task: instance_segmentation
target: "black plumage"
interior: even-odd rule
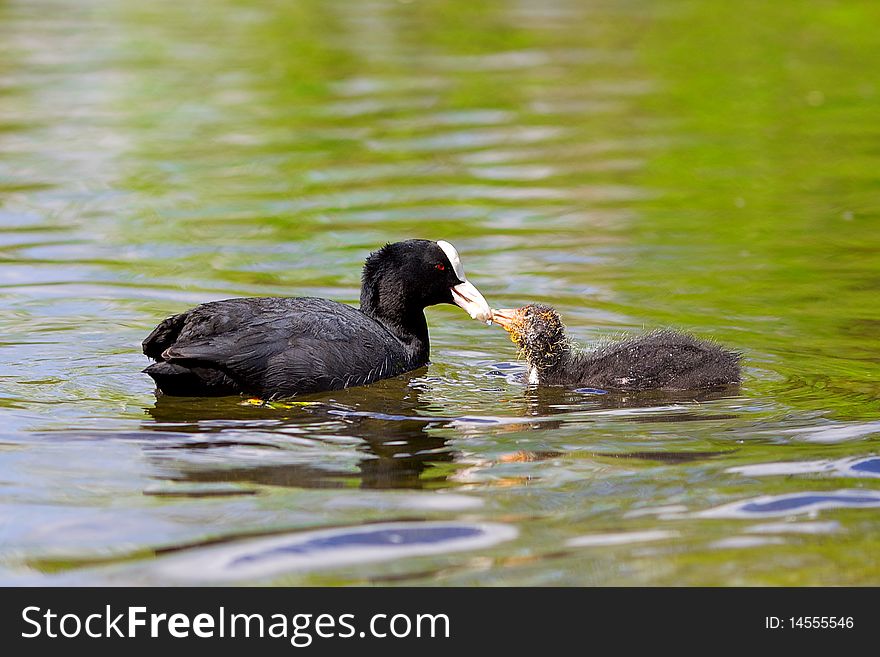
[[[213,396],[245,393],[268,399],[363,385],[420,367],[428,363],[430,349],[424,307],[440,303],[455,303],[484,320],[490,311],[478,291],[466,281],[456,252],[448,243],[411,240],[387,245],[370,256],[364,266],[360,309],[330,300],[310,297],[288,298],[242,298],[206,303],[162,321],[143,342],[143,352],[157,362],[144,370],[165,394],[187,396]]]
[[[740,383],[740,354],[726,349],[712,342],[673,330],[661,330],[608,343],[592,351],[579,350],[570,342],[558,313],[552,307],[542,304],[531,304],[515,310],[494,311],[493,320],[505,328],[529,365],[529,380],[533,383],[549,385],[566,385],[620,391],[669,390],[692,390],[725,386]]]

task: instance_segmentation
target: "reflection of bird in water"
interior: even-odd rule
[[[737,387],[683,391],[669,391],[657,390],[628,392],[618,391],[604,391],[592,389],[571,389],[559,386],[529,387],[523,390],[523,398],[530,415],[537,417],[551,417],[575,411],[584,412],[623,411],[619,416],[622,421],[644,423],[682,422],[733,419],[736,415],[729,412],[709,412],[702,404],[737,397],[739,392]]]
[[[182,434],[180,441],[162,441],[149,448],[154,455],[161,458],[163,468],[173,470],[169,479],[188,482],[237,482],[273,486],[315,488],[342,488],[353,478],[360,480],[360,487],[381,489],[400,488],[417,489],[444,485],[449,468],[437,468],[436,464],[453,462],[455,455],[446,438],[428,429],[445,423],[424,414],[426,405],[419,400],[419,391],[411,385],[408,377],[397,377],[363,388],[353,388],[320,395],[313,395],[291,403],[251,404],[234,398],[204,399],[161,397],[147,411],[154,421],[145,423],[144,427],[167,435]],[[357,472],[340,463],[315,457],[308,462],[283,462],[287,448],[284,443],[295,437],[306,437],[320,449],[322,435],[333,437],[327,444],[328,452],[340,438],[359,440]],[[252,465],[243,465],[233,457],[217,460],[168,457],[172,450],[184,450],[190,457],[195,451],[223,448],[261,448],[278,450],[275,464],[272,455]],[[194,439],[193,434],[204,436],[203,440]]]
[[[621,422],[650,423],[700,422],[735,419],[737,414],[729,412],[717,412],[703,405],[738,396],[739,389],[735,386],[688,391],[658,390],[624,392],[587,389],[572,389],[560,386],[530,386],[522,389],[522,394],[516,401],[520,413],[530,420],[529,424],[501,425],[496,431],[532,429],[543,430],[560,428],[575,412],[582,421],[594,412],[597,418],[605,417],[613,411],[615,419]],[[727,453],[731,450],[689,452],[658,449],[649,451],[629,452],[590,452],[593,456],[602,457],[659,461],[674,463],[706,459]],[[565,457],[566,453],[551,449],[537,451],[519,450],[501,455],[497,460],[505,463],[532,462]]]
[[[658,392],[592,394],[560,387],[528,387],[508,400],[504,417],[435,417],[438,402],[431,399],[429,383],[405,376],[378,382],[370,386],[308,396],[286,403],[245,402],[236,398],[187,398],[161,397],[146,410],[151,419],[143,427],[166,437],[148,446],[151,458],[161,469],[164,477],[173,481],[206,484],[236,483],[299,488],[343,488],[355,483],[365,489],[418,489],[457,486],[465,481],[458,475],[504,464],[527,463],[567,457],[552,446],[531,450],[516,448],[485,458],[463,454],[451,443],[451,432],[462,446],[473,437],[496,436],[500,446],[505,444],[504,434],[531,431],[541,432],[561,428],[575,414],[581,423],[591,413],[630,409],[656,409],[650,412],[621,413],[618,418],[624,422],[678,422],[728,418],[732,415],[708,411],[700,403],[729,396],[730,391]],[[641,458],[676,462],[697,455],[660,450],[636,454],[594,454],[618,458]],[[504,485],[509,479],[495,478],[485,485]],[[589,437],[585,436],[585,449],[589,452]]]

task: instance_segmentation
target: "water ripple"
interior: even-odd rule
[[[873,508],[880,507],[880,491],[864,490],[841,490],[826,492],[802,492],[790,494],[762,496],[728,504],[696,513],[696,517],[705,518],[740,518],[786,516],[796,514],[815,513],[823,510],[841,508]]]
[[[594,534],[575,537],[567,540],[566,545],[572,547],[606,547],[663,540],[679,536],[678,532],[663,530],[647,530],[645,531],[637,531],[616,533]]]
[[[218,581],[244,579],[261,579],[287,572],[322,569],[414,557],[484,549],[515,538],[518,532],[512,526],[495,523],[413,522],[409,523],[389,523],[302,532],[290,535],[231,543],[220,547],[196,548],[170,558],[158,566],[164,574],[175,579],[194,581]]]
[[[824,474],[832,476],[849,477],[880,477],[880,457],[871,456],[866,458],[856,457],[833,460],[797,461],[753,464],[728,468],[726,472],[751,476],[785,476],[805,474]]]

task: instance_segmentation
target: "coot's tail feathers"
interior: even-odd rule
[[[180,333],[184,325],[189,312],[187,312],[175,315],[164,320],[146,337],[142,343],[143,353],[149,357],[157,361],[161,361],[163,352],[174,344]]]
[[[244,339],[237,340],[220,338],[188,341],[183,344],[175,343],[161,353],[161,359],[168,361],[197,361],[222,364],[232,360],[236,361],[242,359],[242,355],[249,355],[253,350],[250,340]]]
[[[194,366],[190,367],[176,363],[158,362],[147,367],[142,371],[154,379],[157,386],[163,393],[173,396],[227,396],[243,392],[236,382],[223,372],[209,368]]]

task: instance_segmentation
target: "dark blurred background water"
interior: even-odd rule
[[[297,584],[880,584],[880,309],[880,179],[880,5],[874,2],[522,1],[429,1],[342,0],[177,2],[1,0],[0,19],[0,578],[5,583],[175,583],[183,581]],[[155,400],[138,343],[159,320],[202,301],[243,295],[317,295],[356,303],[362,259],[376,246],[408,236],[450,240],[458,247],[470,278],[496,308],[542,299],[558,307],[574,336],[584,344],[657,326],[685,328],[744,351],[747,377],[739,395],[632,399],[520,386],[514,348],[501,330],[478,325],[452,306],[429,309],[433,362],[427,369],[375,385],[263,408],[243,400]],[[339,557],[339,546],[374,521],[424,528],[416,546],[392,524],[385,551]],[[316,558],[284,563],[271,541],[307,541]],[[259,556],[238,572],[223,557],[243,551]],[[332,539],[312,539],[309,530],[328,529]]]

